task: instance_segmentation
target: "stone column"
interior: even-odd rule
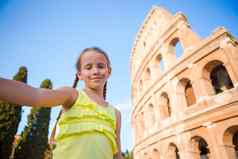
[[[218,150],[219,148],[220,156],[223,156],[220,158],[227,159],[237,159],[236,157],[235,146],[233,145],[221,145],[217,146]]]
[[[168,158],[166,159],[176,159],[176,147],[172,146],[169,147],[168,155],[167,153]]]
[[[220,143],[221,140],[218,140],[218,137],[219,127],[213,126],[212,124],[208,126],[207,125],[208,134],[209,132],[210,143],[209,145],[210,155],[209,159],[234,159],[236,158],[231,158],[227,155],[225,150],[225,146]]]
[[[174,49],[174,47],[170,46],[169,45],[169,44],[165,45],[164,45],[161,50],[162,54],[162,59],[164,62],[164,70],[166,70],[172,66],[176,63],[176,55]]]
[[[182,141],[182,147],[180,149],[179,154],[181,159],[200,159],[200,155],[199,144],[194,138],[191,142],[190,139],[190,137],[188,136],[183,136]]]
[[[228,64],[223,64],[227,71],[227,73],[228,73],[231,80],[235,88],[236,85],[237,87],[238,81],[238,76],[236,76],[236,75],[232,68],[231,64],[230,64],[226,63]]]
[[[200,159],[200,154],[198,150],[198,152],[196,151],[189,150],[187,151],[180,151],[180,153],[179,151],[180,159]]]
[[[228,59],[229,64],[229,67],[227,63],[226,65],[225,63],[228,72],[234,85],[237,86],[238,84],[238,62],[237,64],[238,56],[238,45],[236,44],[235,43],[230,37],[227,37],[221,41],[220,44],[221,49],[223,50],[225,54]],[[228,66],[229,68],[227,68]]]
[[[178,34],[180,38],[181,39],[179,39],[183,48],[186,49],[192,46],[194,46],[194,44],[198,44],[200,41],[200,39],[198,35],[192,31],[190,27],[185,21],[181,21],[178,25],[179,25],[179,30]]]
[[[195,77],[192,80],[192,84],[193,88],[196,98],[197,102],[199,102],[208,97],[215,94],[214,89],[212,85],[211,80],[207,77],[203,77],[203,75],[202,70],[198,71],[196,71],[196,65],[195,65],[193,66],[192,67],[192,72],[191,70],[192,76],[193,77]]]

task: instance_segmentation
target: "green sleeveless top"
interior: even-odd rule
[[[90,99],[84,91],[79,91],[78,96],[75,102],[69,110],[64,113],[63,114],[60,118],[58,123],[59,129],[58,135],[56,137],[56,142],[60,142],[64,140],[71,137],[72,141],[82,134],[93,132],[98,132],[106,136],[110,141],[113,154],[115,154],[118,150],[118,149],[116,141],[116,114],[115,110],[113,106],[109,105],[106,107],[100,106]],[[70,140],[66,140],[69,141],[70,143]]]

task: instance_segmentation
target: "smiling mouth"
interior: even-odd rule
[[[101,80],[103,78],[91,78],[91,80]]]

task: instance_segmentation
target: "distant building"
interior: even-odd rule
[[[221,27],[212,32],[209,37],[202,39],[195,33],[191,29],[186,17],[181,13],[172,14],[163,8],[155,6],[149,12],[137,35],[132,49],[131,62],[132,96],[133,105],[132,120],[132,126],[134,130],[134,144],[133,153],[135,159],[237,159],[238,145],[238,43],[226,29]],[[206,17],[204,17],[204,24],[206,21]]]

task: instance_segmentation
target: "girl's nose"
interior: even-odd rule
[[[93,73],[94,74],[98,74],[99,73],[99,69],[96,67],[95,67],[92,69]]]

